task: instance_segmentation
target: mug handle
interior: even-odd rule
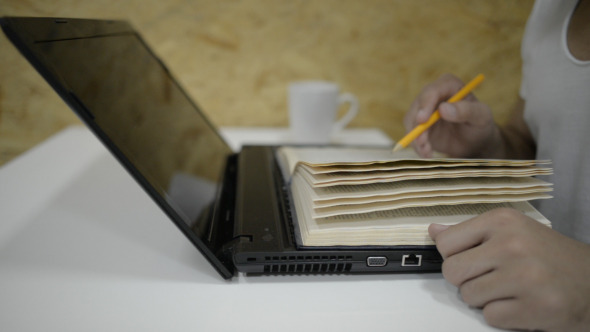
[[[357,98],[353,94],[349,93],[344,93],[338,96],[338,105],[345,103],[349,103],[350,106],[347,112],[341,119],[334,123],[332,128],[332,132],[335,133],[343,130],[358,113],[359,104]]]

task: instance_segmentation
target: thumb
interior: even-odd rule
[[[431,238],[436,242],[436,238],[440,233],[444,231],[450,227],[449,225],[445,225],[433,223],[428,228],[428,232]]]

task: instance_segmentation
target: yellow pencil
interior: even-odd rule
[[[440,119],[440,114],[438,108],[430,117],[427,122],[418,125],[411,131],[407,134],[397,143],[393,149],[393,152],[395,152],[406,147],[414,140],[435,123]],[[461,100],[483,81],[485,77],[483,74],[479,74],[472,80],[468,83],[446,102],[453,103]]]

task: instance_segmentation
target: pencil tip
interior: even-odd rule
[[[398,143],[398,144],[395,145],[392,151],[394,153],[404,148],[403,147],[402,145]]]

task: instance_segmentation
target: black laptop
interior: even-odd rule
[[[288,188],[278,168],[274,146],[246,146],[238,153],[233,153],[218,131],[183,90],[163,63],[134,29],[125,21],[5,17],[0,22],[9,39],[165,212],[176,225],[224,278],[229,279],[238,271],[250,274],[284,274],[422,272],[440,271],[442,259],[434,246],[303,247],[297,244],[294,228],[296,220]]]

